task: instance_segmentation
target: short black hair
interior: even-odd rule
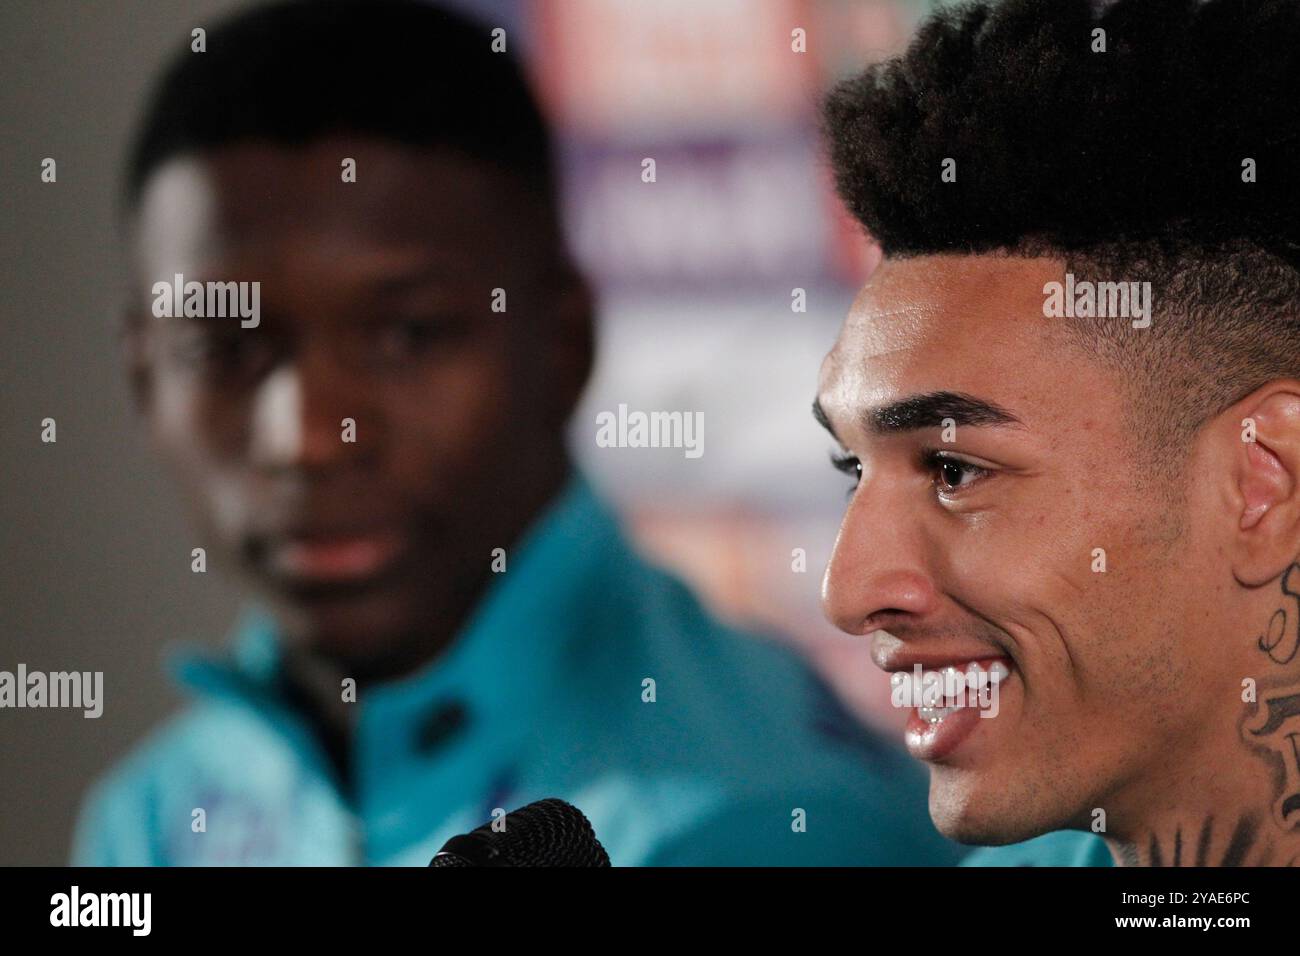
[[[207,30],[205,52],[192,52],[188,39],[160,76],[128,154],[124,193],[126,212],[134,209],[149,175],[168,159],[247,140],[299,146],[333,133],[359,133],[414,146],[446,146],[514,175],[554,203],[554,176],[550,136],[540,110],[511,52],[493,52],[491,27],[420,0],[291,0],[253,7]]]
[[[1144,437],[1183,442],[1197,425],[1271,379],[1300,373],[1300,0],[982,0],[940,10],[924,22],[904,55],[872,66],[837,86],[825,100],[823,123],[838,193],[888,258],[938,254],[1043,256],[1063,260],[1075,274],[1153,282],[1154,318],[1149,330],[1113,320],[1062,320],[1087,350],[1128,370],[1147,419],[1163,419],[1175,428],[1159,436],[1145,428]],[[941,163],[956,160],[956,181],[942,181]],[[1247,159],[1253,160],[1257,182],[1243,176]]]

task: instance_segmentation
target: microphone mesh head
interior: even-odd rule
[[[471,867],[472,865],[468,860],[461,856],[455,854],[444,852],[440,852],[429,862],[429,867],[434,868],[457,867]]]
[[[609,857],[597,838],[589,821],[581,811],[562,800],[549,797],[507,814],[505,832],[491,834],[491,824],[485,824],[479,831],[486,830],[508,866],[581,867],[610,867]]]
[[[564,801],[548,797],[506,814],[504,832],[493,832],[491,822],[479,827],[466,836],[491,853],[492,865],[514,867],[611,867],[608,855],[598,840],[590,823],[581,811]],[[434,865],[452,865],[435,858]]]

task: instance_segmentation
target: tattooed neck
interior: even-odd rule
[[[1300,564],[1293,563],[1280,578],[1280,602],[1257,641],[1259,674],[1244,676],[1242,683],[1246,713],[1239,726],[1240,737],[1261,765],[1268,764],[1272,802],[1268,815],[1271,831],[1293,841],[1300,840],[1300,677],[1292,664],[1300,647]]]
[[[1184,828],[1181,824],[1164,833],[1151,832],[1145,842],[1122,842],[1115,845],[1114,850],[1117,861],[1121,866],[1211,866],[1234,867],[1241,866],[1300,865],[1300,854],[1293,854],[1289,859],[1278,853],[1277,842],[1262,830],[1260,816],[1253,814],[1239,816],[1232,827],[1226,827],[1221,820],[1216,833],[1216,819],[1212,816],[1205,817],[1199,827]]]
[[[1270,617],[1257,628],[1240,676],[1241,701],[1235,743],[1229,740],[1212,767],[1187,768],[1189,778],[1199,771],[1232,785],[1214,794],[1205,793],[1199,810],[1187,806],[1177,815],[1167,814],[1150,828],[1108,839],[1117,864],[1127,866],[1300,866],[1300,563],[1293,563],[1280,578],[1278,598]],[[1228,756],[1234,746],[1241,760]]]

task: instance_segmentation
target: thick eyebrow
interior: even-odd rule
[[[425,265],[418,268],[409,270],[393,270],[379,273],[366,279],[371,288],[379,292],[403,292],[411,289],[449,283],[460,277],[460,272],[437,265]]]
[[[995,403],[958,392],[941,391],[906,397],[889,404],[865,410],[860,417],[865,431],[880,435],[942,427],[945,419],[951,419],[956,426],[1018,426],[1023,424],[1015,415]],[[834,437],[838,439],[820,402],[817,398],[813,403],[813,416]]]
[[[819,398],[815,398],[812,404],[811,412],[814,418],[832,437],[839,441],[839,439],[822,406]]]

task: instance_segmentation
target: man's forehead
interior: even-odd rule
[[[245,241],[273,231],[343,232],[386,240],[451,242],[479,248],[485,253],[510,242],[510,236],[530,224],[531,207],[521,199],[520,186],[509,176],[449,149],[416,147],[366,138],[333,137],[298,146],[241,141],[199,153],[178,155],[164,162],[149,176],[141,195],[139,222],[148,233],[164,232],[189,242],[219,235],[223,241]]]
[[[156,171],[146,183],[132,227],[136,255],[146,270],[162,264],[169,268],[196,270],[200,262],[217,254],[219,233],[218,222],[217,193],[210,176],[204,165],[189,159],[167,162]]]
[[[1058,366],[1046,338],[1042,286],[1062,274],[1060,262],[980,256],[932,256],[885,261],[856,297],[836,343],[823,365],[820,383],[822,405],[831,416],[855,414],[914,395],[942,392],[978,395],[1006,405],[1017,395],[1032,394]]]
[[[860,341],[889,348],[922,335],[943,332],[955,334],[995,334],[1022,331],[1041,323],[1045,283],[1060,280],[1065,270],[1061,261],[990,255],[969,256],[934,255],[884,260],[855,298],[845,326]]]
[[[332,273],[384,281],[470,274],[501,256],[502,238],[482,210],[474,216],[465,201],[472,192],[469,177],[455,180],[466,188],[429,187],[428,167],[421,178],[428,201],[413,202],[410,196],[397,200],[374,165],[379,155],[360,156],[359,164],[369,163],[365,182],[343,183],[339,168],[320,170],[320,183],[302,185],[303,170],[321,165],[314,157],[328,147],[312,146],[301,153],[269,146],[239,145],[199,157],[179,157],[164,164],[149,179],[142,195],[134,230],[137,259],[145,274],[181,272],[188,275],[245,266],[268,271],[285,262],[313,268],[312,259]]]

